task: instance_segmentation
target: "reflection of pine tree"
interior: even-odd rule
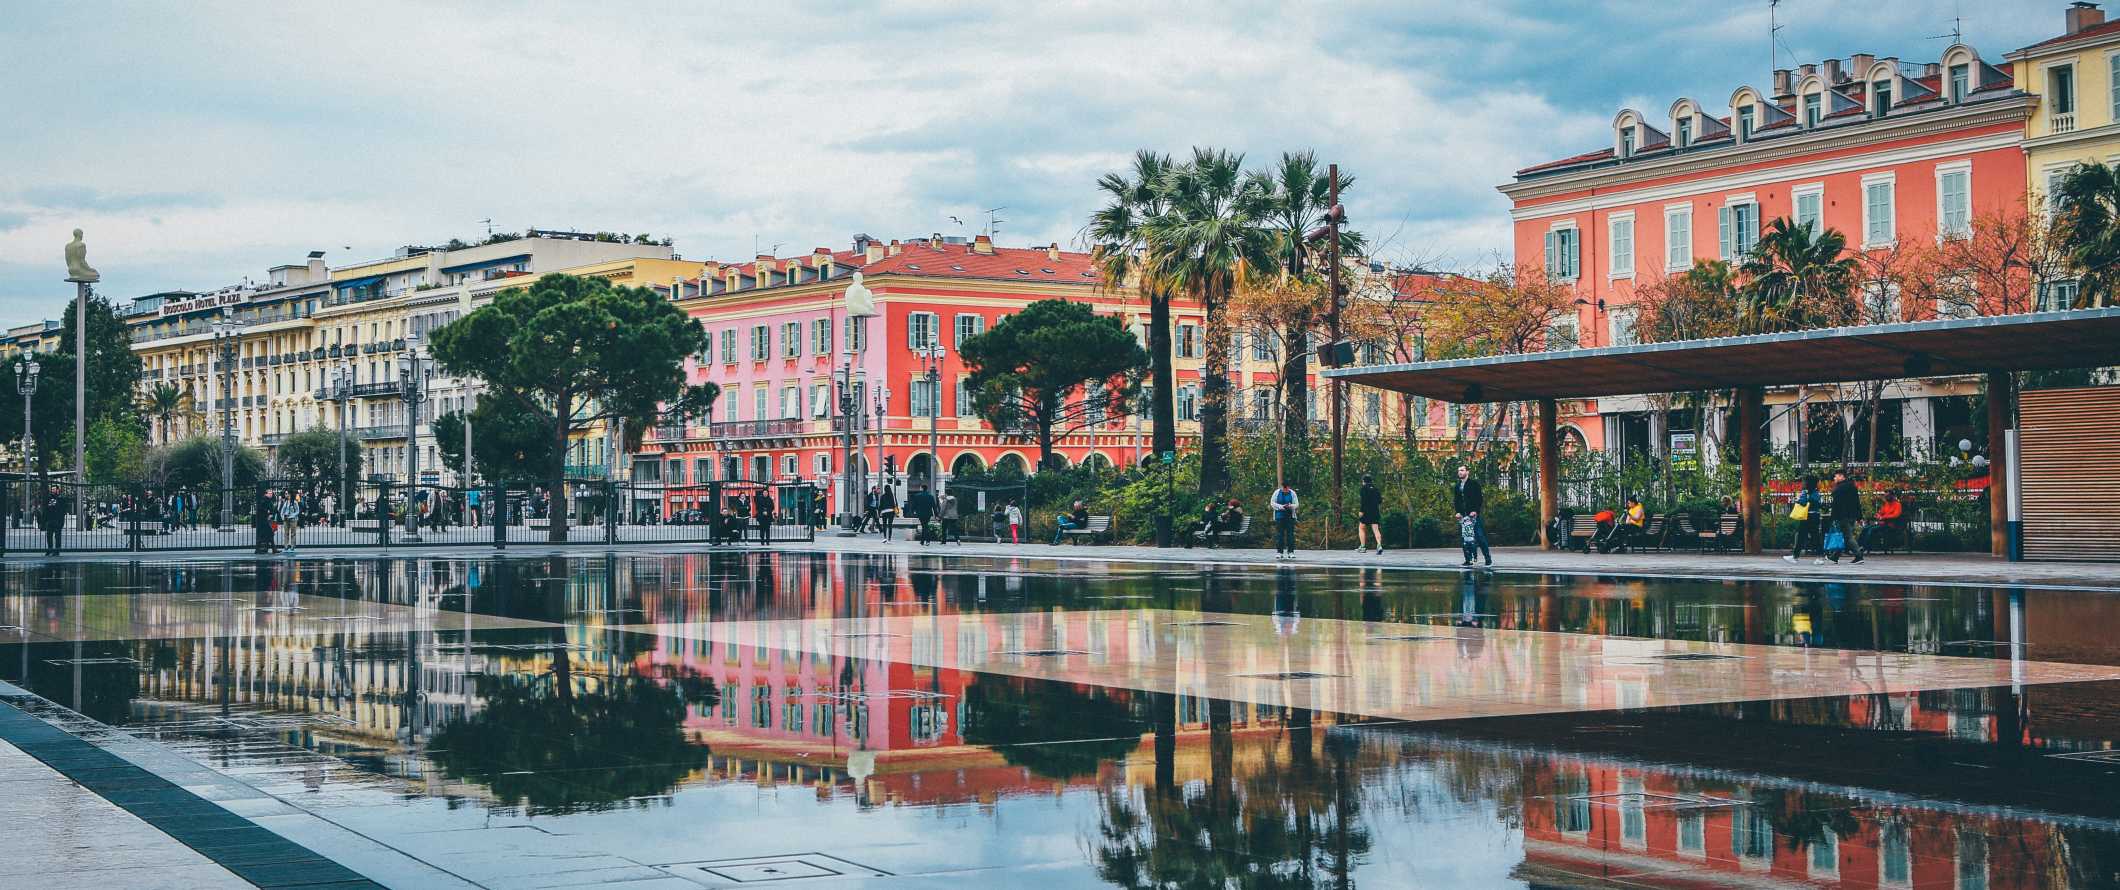
[[[446,776],[487,785],[498,799],[510,805],[524,804],[534,813],[563,813],[605,809],[632,799],[666,794],[707,760],[707,749],[689,744],[681,729],[687,706],[682,694],[645,678],[626,675],[606,676],[587,690],[577,690],[568,653],[560,649],[551,675],[527,682],[508,676],[477,677],[481,710],[469,718],[444,725],[429,742],[429,755]],[[687,692],[704,708],[718,701],[718,692],[689,683]]]
[[[982,675],[965,690],[963,738],[967,744],[993,747],[1006,762],[1029,769],[1040,776],[1056,778],[1095,774],[1103,763],[1122,759],[1138,745],[1141,729],[1123,692],[1056,682]]]

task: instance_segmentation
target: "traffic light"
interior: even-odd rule
[[[885,455],[883,463],[884,472],[886,476],[895,476],[895,455]]]

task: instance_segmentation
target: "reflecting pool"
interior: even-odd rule
[[[1175,566],[1047,560],[751,551],[502,560],[414,558],[47,564],[0,570],[0,677],[35,695],[11,701],[96,744],[126,744],[202,795],[282,833],[362,838],[321,852],[392,886],[736,886],[755,881],[889,887],[2099,887],[2120,885],[2120,599],[2088,591],[1605,578],[1525,574]]]

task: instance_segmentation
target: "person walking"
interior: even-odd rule
[[[856,532],[865,532],[876,526],[881,506],[881,500],[879,488],[872,485],[866,494],[863,503],[863,511],[861,523]]]
[[[1357,522],[1358,534],[1357,552],[1369,549],[1367,544],[1370,539],[1374,538],[1374,553],[1383,554],[1383,540],[1381,530],[1381,492],[1372,475],[1365,474],[1359,493]]]
[[[35,516],[38,528],[43,532],[45,540],[44,556],[58,556],[61,551],[61,535],[67,511],[58,489],[54,487],[46,492],[37,508]]]
[[[940,498],[939,513],[939,527],[940,543],[962,543],[957,527],[959,519],[959,506],[955,495],[946,493]]]
[[[913,488],[906,501],[906,514],[915,521],[915,541],[924,547],[929,542],[931,537],[929,524],[936,512],[935,497],[923,486]]]
[[[301,519],[301,501],[299,492],[289,492],[282,500],[279,505],[280,524],[284,535],[285,545],[280,552],[284,555],[293,554],[296,548],[298,530]]]
[[[769,545],[771,541],[771,533],[776,507],[770,488],[762,487],[753,494],[751,514],[758,529],[760,545]]]
[[[1802,488],[1792,502],[1789,518],[1796,523],[1795,542],[1792,551],[1782,558],[1788,562],[1794,562],[1803,556],[1806,543],[1810,543],[1813,555],[1822,556],[1819,540],[1819,522],[1818,508],[1822,502],[1818,489],[1818,481],[1815,476],[1807,475],[1802,479]],[[1824,563],[1820,557],[1816,562]]]
[[[1843,469],[1835,473],[1830,511],[1831,522],[1840,533],[1845,551],[1852,556],[1851,564],[1861,564],[1866,555],[1859,539],[1859,527],[1863,514],[1859,488]],[[1834,551],[1827,554],[1827,558],[1837,564],[1842,551]]]
[[[252,503],[251,520],[254,538],[254,554],[262,555],[270,553],[273,545],[275,520],[277,512],[273,505],[271,492],[260,486],[255,490]]]
[[[1022,541],[1023,511],[1014,501],[1009,501],[1006,505],[1004,513],[1009,529],[1012,543],[1019,545]]]
[[[883,533],[883,540],[892,540],[892,532],[898,512],[898,503],[894,488],[887,484],[881,488],[878,504],[878,521]]]
[[[1300,498],[1285,480],[1271,495],[1270,502],[1275,530],[1276,560],[1293,559],[1295,546],[1294,537]]]
[[[1491,551],[1484,529],[1484,521],[1481,515],[1484,508],[1484,498],[1481,483],[1471,477],[1469,466],[1460,465],[1457,470],[1458,481],[1453,491],[1453,504],[1454,518],[1461,522],[1468,517],[1472,520],[1473,544],[1481,556],[1486,566],[1493,566]],[[1473,566],[1472,553],[1468,548],[1462,566]]]

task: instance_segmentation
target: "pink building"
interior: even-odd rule
[[[1767,222],[1783,217],[1844,233],[1850,251],[1889,251],[1903,239],[1962,238],[1982,216],[2026,211],[2026,165],[2019,142],[2034,98],[2014,88],[2011,76],[1962,43],[1948,48],[1936,62],[1916,63],[1864,54],[1776,71],[1770,89],[1740,86],[1723,102],[1680,98],[1661,116],[1624,108],[1614,118],[1609,146],[1525,169],[1499,189],[1513,201],[1516,257],[1544,265],[1548,276],[1576,283],[1579,311],[1555,329],[1556,339],[1593,347],[1632,344],[1636,289],[1687,270],[1698,260],[1737,260],[1756,243]],[[1660,452],[1727,418],[1689,416],[1663,431],[1641,398],[1612,398],[1577,414],[1571,432],[1590,446]],[[1972,425],[1963,400],[1971,385],[1907,381],[1892,385],[1880,423],[1912,440],[1954,437]],[[1769,393],[1773,443],[1784,446],[1854,417],[1849,405],[1813,395],[1802,412],[1774,408],[1795,402],[1795,392]],[[1937,307],[1898,306],[1903,317],[1921,317]],[[1727,437],[1699,435],[1703,446]]]

